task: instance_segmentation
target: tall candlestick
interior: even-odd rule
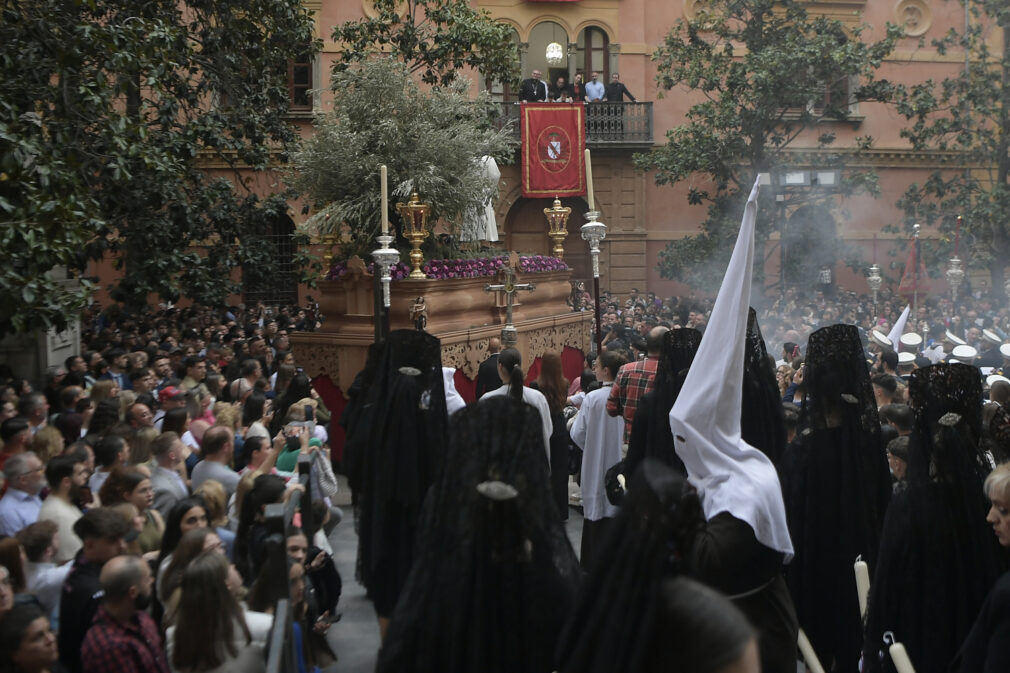
[[[585,168],[587,187],[587,199],[589,211],[595,211],[594,202],[593,181],[590,150],[587,148],[585,151]]]
[[[385,235],[388,233],[388,197],[387,174],[387,165],[380,165],[381,196],[381,226],[382,234]]]
[[[855,562],[854,568],[858,602],[861,616],[865,616],[866,612],[868,594],[870,587],[870,581],[867,564],[860,559]]]
[[[959,256],[959,242],[960,230],[962,221],[962,217],[959,215],[956,221],[955,247],[955,252],[954,256],[957,257]]]
[[[877,244],[877,234],[873,234],[873,264],[876,264]]]

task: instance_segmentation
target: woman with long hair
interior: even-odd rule
[[[235,540],[234,557],[238,569],[247,584],[251,584],[258,574],[263,555],[263,544],[268,532],[263,518],[266,505],[282,502],[285,498],[286,486],[282,477],[271,474],[263,474],[256,478],[251,489],[243,498]]]
[[[534,407],[540,414],[543,431],[544,450],[548,466],[550,465],[550,440],[553,429],[550,406],[544,394],[524,385],[524,371],[522,365],[522,356],[516,348],[506,348],[499,354],[497,366],[499,376],[504,385],[494,390],[485,393],[481,400],[502,395],[506,395],[515,400],[524,402]]]
[[[172,507],[167,518],[158,559],[159,569],[159,577],[170,562],[173,553],[183,535],[191,530],[199,528],[207,528],[209,523],[206,505],[200,496],[190,496],[179,501]]]
[[[263,437],[269,441],[270,435],[267,427],[271,420],[270,406],[265,394],[261,391],[255,390],[247,396],[242,408],[242,416],[241,425],[247,428],[244,438],[257,437]]]
[[[561,356],[557,351],[549,350],[544,353],[541,360],[541,368],[538,378],[530,384],[530,388],[540,391],[546,398],[550,412],[552,427],[552,433],[549,440],[552,491],[561,519],[568,520],[568,445],[569,437],[563,411],[567,399],[568,381],[563,375]]]
[[[293,362],[289,364],[282,361],[277,370],[272,376],[271,383],[271,389],[275,394],[276,399],[282,398],[291,382],[297,374],[297,370]]]
[[[139,516],[144,518],[144,526],[136,541],[141,554],[158,551],[162,543],[162,537],[165,531],[165,522],[158,511],[153,508],[154,494],[150,476],[138,470],[120,466],[115,466],[99,491],[99,499],[106,507],[122,502],[127,502],[136,507]]]
[[[195,558],[204,552],[212,551],[217,552],[224,556],[224,545],[212,528],[198,528],[187,531],[181,538],[163,572],[159,572],[157,583],[158,598],[164,607],[165,612],[162,622],[163,626],[174,624],[179,598],[178,591],[181,585],[184,571]]]
[[[183,454],[185,473],[181,475],[188,482],[188,478],[199,459],[199,445],[190,430],[191,418],[189,412],[184,408],[169,409],[163,417],[162,432],[176,432],[183,441],[184,450]]]
[[[265,670],[265,647],[273,620],[269,615],[244,611],[234,596],[229,564],[221,554],[203,551],[191,561],[182,573],[176,625],[169,627],[166,634],[166,649],[171,670],[181,673],[204,673],[234,671],[253,673]]]
[[[103,400],[112,399],[116,399],[118,404],[118,398],[120,391],[116,382],[111,379],[103,379],[96,382],[92,387],[90,393],[91,399],[97,404]]]

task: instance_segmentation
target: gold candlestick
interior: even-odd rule
[[[430,206],[421,202],[417,190],[412,192],[408,203],[397,203],[397,210],[403,223],[404,236],[409,240],[412,246],[409,256],[413,269],[409,275],[409,279],[425,279],[426,275],[422,270],[424,259],[423,254],[420,249],[422,243],[428,235],[426,224],[428,215],[430,211]]]
[[[547,220],[549,228],[548,235],[554,244],[552,254],[559,259],[563,259],[564,251],[562,243],[567,236],[566,224],[571,213],[571,207],[562,207],[560,200],[556,197],[551,208],[545,208],[543,212]]]

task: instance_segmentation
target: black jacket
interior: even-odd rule
[[[80,656],[83,639],[93,620],[101,601],[103,594],[99,580],[101,566],[84,559],[83,550],[78,553],[68,574],[62,590],[60,605],[60,626],[58,636],[58,645],[60,661],[70,673],[80,673],[82,669]]]
[[[476,395],[477,399],[487,392],[495,390],[503,385],[497,369],[498,358],[498,354],[496,353],[489,356],[479,367],[476,383]]]
[[[531,78],[522,81],[520,85],[519,94],[520,101],[535,102],[547,101],[548,88],[547,83],[542,80],[535,80]]]

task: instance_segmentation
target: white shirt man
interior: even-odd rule
[[[607,470],[621,460],[624,434],[624,419],[620,416],[609,416],[606,407],[615,374],[624,362],[623,358],[613,353],[603,352],[593,366],[604,386],[587,394],[571,429],[571,440],[583,450],[581,476],[582,502],[584,510],[584,525],[580,561],[584,567],[589,567],[600,542],[605,535],[606,525],[617,514],[617,508],[610,504],[606,496],[604,478]]]

